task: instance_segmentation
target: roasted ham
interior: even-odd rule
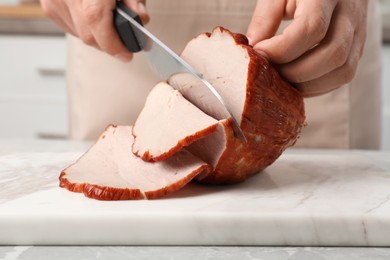
[[[60,178],[60,185],[72,191],[81,192],[91,198],[107,200],[151,198],[158,198],[179,189],[193,179],[203,182],[218,184],[227,184],[240,182],[261,171],[276,160],[286,148],[295,143],[305,122],[303,98],[298,91],[280,77],[275,68],[262,56],[252,49],[244,35],[233,33],[221,27],[217,27],[210,33],[201,34],[189,42],[182,53],[182,57],[207,79],[216,88],[239,123],[247,139],[247,143],[235,138],[229,119],[219,120],[214,119],[212,103],[205,107],[196,107],[171,86],[179,84],[186,88],[197,87],[193,83],[182,78],[172,78],[157,84],[148,97],[146,103],[133,128],[124,126],[110,126],[101,136],[96,144],[75,163],[62,172]]]
[[[247,139],[246,143],[234,137],[233,133],[227,122],[220,122],[219,131],[204,139],[194,143],[188,148],[191,152],[210,164],[214,167],[214,171],[198,180],[204,182],[219,184],[224,183],[237,183],[262,170],[276,160],[286,148],[294,144],[298,137],[305,120],[303,99],[299,92],[281,78],[275,68],[262,56],[255,51],[248,44],[247,38],[240,34],[235,34],[221,27],[216,27],[211,34],[202,34],[190,41],[185,48],[181,56],[210,82],[222,97],[238,121]],[[185,127],[182,121],[176,120],[176,116],[172,116],[170,121],[165,115],[164,124],[159,127],[170,131],[164,131],[163,138],[170,140],[184,140],[178,136]],[[155,158],[153,152],[161,145],[156,142],[144,142],[142,146],[149,156],[143,159]],[[136,142],[138,138],[146,140],[154,135],[158,135],[161,130],[156,126],[154,132],[138,131],[134,133]],[[144,110],[149,110],[151,105],[155,110],[163,110],[169,104],[164,104],[157,108],[157,101],[152,104],[147,102]],[[135,128],[144,128],[152,122],[136,121]],[[167,80],[171,84],[190,84],[185,82]],[[193,128],[194,133],[199,133],[199,129]],[[203,121],[199,117],[190,119]],[[165,153],[174,148],[167,147]],[[191,143],[185,142],[182,146]],[[161,116],[156,114],[156,118]]]

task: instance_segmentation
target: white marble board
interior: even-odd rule
[[[369,154],[359,151],[305,151],[287,152],[265,171],[241,184],[229,186],[208,186],[192,184],[180,191],[160,200],[120,201],[110,202],[88,199],[81,194],[73,193],[58,187],[58,177],[60,170],[78,158],[81,153],[0,153],[0,245],[277,245],[336,246],[390,246],[390,154],[380,153]]]

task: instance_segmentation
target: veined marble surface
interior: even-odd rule
[[[181,260],[185,259],[198,260],[285,260],[287,259],[292,260],[388,260],[390,256],[390,248],[322,247],[227,247],[217,247],[183,246],[179,247],[175,246],[168,247],[156,246],[118,246],[114,247],[110,246],[105,247],[97,246],[82,247],[80,246],[43,246],[37,247],[27,246],[7,247],[0,247],[0,259],[5,260],[11,260],[15,259],[26,260],[45,260],[80,259],[87,260],[91,259],[118,260],[172,260],[176,259]]]
[[[390,246],[390,154],[381,152],[300,150],[288,151],[264,172],[239,185],[229,186],[205,186],[193,184],[162,200],[106,202],[89,199],[80,194],[72,193],[58,187],[58,177],[60,170],[78,158],[85,147],[78,147],[73,151],[69,149],[52,152],[17,152],[7,149],[0,154],[0,244],[7,245],[218,245],[327,246]]]

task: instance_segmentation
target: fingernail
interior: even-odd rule
[[[126,53],[123,53],[115,55],[115,59],[116,58],[124,62],[129,62],[132,58],[132,54]]]
[[[259,44],[258,44],[254,46],[253,45],[253,49],[258,53],[264,57],[268,59],[269,59],[269,55],[265,52],[259,48]]]
[[[138,5],[138,11],[141,13],[146,14],[147,13],[146,6],[141,2],[139,2]]]
[[[247,36],[248,42],[249,45],[252,46],[253,46],[252,40],[251,36]]]
[[[264,57],[268,59],[269,59],[269,56],[267,55],[268,54],[263,51],[258,49],[255,49],[256,51],[257,52]]]

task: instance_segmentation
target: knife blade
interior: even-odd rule
[[[159,77],[164,80],[169,79],[170,85],[179,91],[183,96],[200,109],[207,114],[219,120],[224,119],[230,120],[235,136],[246,143],[246,138],[235,117],[227,107],[223,99],[211,84],[190,65],[174,52],[143,26],[140,17],[121,2],[117,1],[116,7],[114,11],[114,24],[121,39],[125,46],[132,52],[137,52],[143,50],[152,68]],[[186,82],[186,84],[181,83]]]

